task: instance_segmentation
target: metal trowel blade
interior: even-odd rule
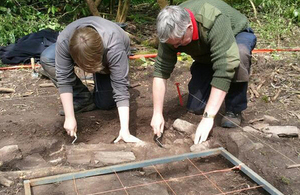
[[[163,135],[162,133],[160,137],[159,137],[155,134],[153,139],[158,146],[162,148],[165,148],[163,144],[162,143],[162,139]]]

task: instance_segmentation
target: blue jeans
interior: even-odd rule
[[[94,93],[92,94],[87,87],[83,84],[81,80],[76,76],[75,84],[73,86],[73,99],[74,105],[82,105],[89,104],[93,101],[99,109],[110,109],[116,106],[116,104],[113,98],[113,92],[110,79],[110,75],[107,75],[96,73],[94,75],[95,88],[94,86]],[[40,61],[43,68],[45,72],[45,76],[49,77],[56,86],[57,86],[56,72],[55,67],[55,50],[56,42],[43,51],[41,55]]]
[[[247,108],[247,92],[251,63],[252,51],[256,44],[256,37],[253,32],[251,28],[248,28],[236,35],[236,41],[239,48],[240,58],[240,66],[236,69],[236,73],[234,78],[231,83],[230,88],[225,98],[225,102],[226,110],[235,113],[239,113]],[[207,102],[210,94],[211,88],[210,84],[213,76],[212,64],[197,64],[200,62],[194,62],[190,69],[192,76],[188,86],[189,90],[189,95],[187,105],[188,110],[197,114],[201,114],[205,108]]]

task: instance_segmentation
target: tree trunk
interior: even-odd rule
[[[102,0],[95,0],[95,5],[97,9],[100,4],[101,4]]]
[[[91,12],[93,16],[100,16],[99,12],[95,3],[93,0],[86,0],[86,1],[88,5],[89,9]],[[100,0],[99,4],[101,2]]]
[[[109,10],[110,14],[113,14],[113,10],[115,1],[114,0],[110,0],[110,6]]]
[[[166,0],[157,0],[157,2],[160,7],[160,9],[164,9],[163,8],[168,5],[168,1]]]
[[[120,18],[120,21],[118,22],[122,23],[126,22],[127,15],[129,8],[130,4],[130,0],[125,0],[122,11]]]
[[[123,2],[122,4],[123,0],[119,0],[118,4],[118,8],[116,18],[116,22],[119,22],[120,16],[122,11],[121,11],[123,7]]]

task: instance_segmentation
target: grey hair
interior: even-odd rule
[[[156,22],[157,30],[158,37],[160,41],[160,42],[164,43],[169,39],[180,38],[184,35],[187,28],[190,22],[190,16],[188,12],[184,9],[178,6],[168,6],[163,9],[160,12],[157,18],[157,24]]]

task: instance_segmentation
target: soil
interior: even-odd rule
[[[67,135],[63,128],[64,118],[58,114],[61,104],[57,90],[53,87],[42,88],[38,85],[52,82],[44,77],[32,78],[31,70],[19,69],[2,71],[0,87],[6,87],[15,89],[15,93],[0,93],[0,111],[1,115],[0,128],[0,148],[16,144],[22,152],[23,158],[35,154],[39,154],[47,161],[51,152],[56,151],[63,145],[71,145],[73,138]],[[193,143],[191,137],[177,132],[171,127],[175,119],[180,118],[195,124],[199,123],[201,116],[190,113],[179,102],[175,82],[179,82],[182,95],[185,104],[188,96],[187,84],[190,78],[189,67],[192,62],[188,59],[183,59],[178,62],[168,82],[168,90],[165,97],[164,116],[166,121],[164,142],[173,148],[165,152],[153,143],[153,134],[150,124],[152,113],[152,83],[153,61],[130,60],[131,99],[130,104],[130,129],[131,133],[147,143],[153,144],[147,151],[138,149],[134,144],[118,143],[134,150],[137,160],[142,160],[187,152]],[[253,54],[252,72],[249,86],[252,84],[259,95],[255,96],[251,90],[248,91],[249,99],[248,107],[243,113],[243,121],[241,127],[251,126],[265,115],[272,116],[279,120],[279,124],[283,126],[296,126],[300,129],[300,76],[299,53],[280,52],[274,53]],[[219,118],[216,122],[212,135],[208,138],[217,142],[284,194],[300,194],[300,168],[286,169],[287,165],[300,164],[300,145],[299,138],[295,137],[284,138],[260,134],[248,133],[246,138],[256,143],[261,143],[263,147],[245,152],[233,143],[230,137],[234,132],[242,132],[242,128],[226,129],[219,127]],[[117,109],[107,111],[96,110],[76,115],[78,126],[78,139],[76,143],[94,144],[103,143],[110,144],[117,137],[119,129],[119,122]],[[227,187],[239,185],[249,182],[243,174],[240,179],[235,180],[233,175],[222,180],[215,177],[219,185]],[[10,187],[0,186],[0,194],[24,194],[22,179]],[[194,188],[195,181],[179,185],[175,185],[181,194],[199,194],[199,191],[187,192],[183,190]],[[20,170],[21,159],[8,165],[4,165],[0,167],[1,172]],[[217,158],[212,160],[208,158],[205,169],[213,169],[221,166],[214,166],[214,164],[223,161]],[[138,34],[141,29],[138,24],[130,23],[130,27],[135,26],[131,32],[133,34]],[[149,31],[155,29],[153,23],[143,26]],[[141,52],[149,49],[138,45],[132,45]],[[149,33],[143,37],[151,40],[155,33]],[[69,194],[61,191],[56,193],[48,189],[48,194]],[[179,144],[173,141],[185,138],[184,144]],[[265,194],[265,192],[255,191],[244,194]],[[215,191],[204,191],[204,194],[216,194]],[[64,160],[60,165],[70,166]],[[166,174],[172,175],[173,171],[169,170]],[[90,179],[88,183],[92,184],[94,180]],[[262,46],[259,41],[257,47]],[[288,46],[287,42],[281,44]],[[64,189],[63,185],[58,189]]]

